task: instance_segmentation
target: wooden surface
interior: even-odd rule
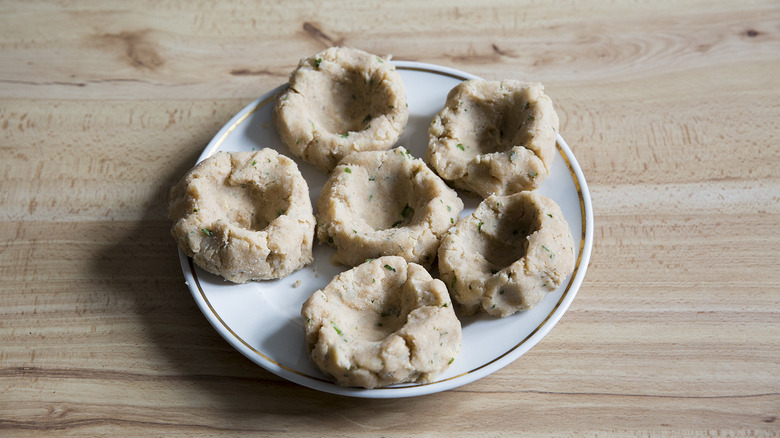
[[[332,2],[0,1],[0,432],[0,436],[203,436],[217,434],[275,436],[700,436],[773,436],[780,432],[780,58],[780,5],[777,1],[607,2],[434,2]],[[595,215],[595,245],[585,281],[569,311],[545,339],[517,361],[480,381],[443,393],[402,400],[360,400],[319,393],[285,381],[251,363],[220,338],[197,309],[183,281],[165,212],[169,188],[183,175],[218,129],[249,101],[283,83],[299,59],[331,45],[353,46],[375,53],[458,68],[491,79],[513,78],[543,81],[559,112],[562,133],[578,158],[591,189]]]

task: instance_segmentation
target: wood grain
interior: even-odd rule
[[[732,2],[693,1],[673,6],[655,2],[362,2],[180,2],[167,0],[142,2],[0,1],[0,432],[0,436],[312,436],[778,436],[780,425],[780,62],[780,6],[774,1]],[[543,81],[559,112],[562,135],[573,148],[591,189],[595,215],[594,249],[586,280],[568,312],[545,339],[513,364],[477,382],[442,393],[402,400],[361,400],[328,395],[294,385],[254,365],[222,340],[197,309],[183,281],[165,212],[169,188],[184,174],[219,128],[246,104],[284,81],[299,59],[330,45],[347,45],[394,57],[460,68],[490,79],[513,78]]]

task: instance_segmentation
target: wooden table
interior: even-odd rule
[[[88,2],[2,1],[0,9],[0,436],[203,436],[207,435],[380,436],[602,436],[777,435],[780,430],[780,67],[780,5],[777,1],[661,3],[655,2],[361,2],[348,9],[334,2]],[[229,346],[203,318],[184,283],[166,213],[169,189],[191,166],[216,131],[248,102],[282,83],[299,59],[332,45],[351,46],[400,59],[442,64],[492,79],[513,78],[543,81],[561,117],[561,132],[574,151],[590,185],[595,213],[595,244],[586,279],[569,311],[542,342],[509,366],[481,380],[450,391],[408,399],[366,400],[329,395],[292,384],[258,367]]]

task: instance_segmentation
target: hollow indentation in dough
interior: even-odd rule
[[[353,152],[375,150],[385,150],[391,148],[403,132],[408,119],[408,110],[403,82],[388,57],[384,58],[355,49],[334,47],[302,60],[290,76],[289,86],[276,97],[273,115],[274,123],[282,140],[295,155],[325,171],[330,171],[341,158]]]
[[[170,233],[176,238],[179,248],[199,266],[209,272],[219,275],[232,282],[241,283],[251,280],[280,278],[311,262],[314,227],[315,223],[307,185],[294,162],[269,148],[254,152],[218,153],[193,167],[172,190],[168,216],[175,222]]]
[[[544,93],[541,84],[508,80],[502,81],[471,80],[462,82],[450,91],[444,108],[436,115],[429,129],[429,143],[426,160],[439,175],[457,187],[484,197],[491,194],[504,195],[537,188],[548,174],[555,155],[555,144],[558,126],[558,118],[549,99]]]
[[[244,182],[232,183],[228,178],[222,187],[214,186],[204,188],[203,196],[220,196],[219,191],[230,197],[230,202],[221,203],[217,205],[219,215],[224,216],[227,221],[237,227],[250,231],[260,231],[268,227],[271,222],[286,211],[290,205],[291,187],[275,180],[267,185],[259,186],[253,182]]]
[[[362,187],[349,187],[360,194],[349,199],[350,213],[354,215],[357,221],[362,221],[370,228],[377,231],[381,231],[398,228],[414,224],[420,224],[422,217],[414,218],[418,203],[424,203],[429,201],[429,195],[420,192],[422,188],[416,185],[414,176],[418,170],[403,165],[403,160],[408,159],[400,152],[394,155],[382,154],[390,157],[386,163],[367,160],[352,159],[346,162],[343,167],[344,173],[341,183],[345,184],[356,183],[362,180],[364,184]]]
[[[432,263],[441,237],[456,221],[463,206],[455,191],[451,189],[419,159],[415,159],[402,147],[388,151],[355,153],[344,158],[334,170],[324,186],[317,204],[318,240],[336,246],[333,262],[355,266],[367,259],[388,255],[398,255],[409,261],[428,266]]]
[[[476,245],[474,249],[485,257],[486,261],[490,264],[492,270],[502,270],[526,255],[528,246],[528,237],[539,230],[541,224],[533,203],[508,202],[502,212],[503,217],[494,222],[496,228],[494,233],[487,233],[488,227],[478,220],[476,230],[481,239],[475,239]]]
[[[510,95],[504,99],[496,101],[485,101],[477,100],[473,101],[468,109],[471,113],[470,117],[476,120],[489,121],[487,123],[474,126],[472,131],[465,129],[457,133],[461,143],[468,146],[468,150],[464,151],[466,156],[472,157],[498,152],[503,153],[518,145],[526,144],[530,138],[529,132],[521,128],[528,122],[528,118],[532,113],[528,100],[518,95]]]
[[[366,80],[366,72],[353,67],[347,67],[342,71],[342,76],[325,74],[317,76],[316,83],[310,86],[325,90],[322,94],[322,106],[329,111],[312,111],[310,115],[315,124],[320,124],[330,132],[344,135],[353,132],[359,132],[370,128],[372,120],[387,113],[393,99],[392,89],[383,84],[384,71],[379,70],[367,72],[369,76]]]
[[[473,214],[463,219],[444,236],[438,251],[440,273],[455,300],[460,304],[464,314],[472,314],[481,309],[495,316],[506,316],[516,312],[533,308],[549,293],[557,289],[572,271],[575,263],[574,242],[567,223],[558,205],[550,199],[534,192],[522,192],[509,196],[491,196],[482,201]]]
[[[398,257],[389,256],[373,260],[339,274],[323,289],[314,293],[302,306],[306,340],[312,360],[326,374],[332,377],[339,385],[371,388],[406,382],[426,382],[438,375],[454,361],[460,351],[461,327],[452,307],[445,285],[439,280],[435,279],[422,267]]]

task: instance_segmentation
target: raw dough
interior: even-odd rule
[[[295,155],[325,171],[330,171],[342,157],[354,152],[373,150],[386,150],[392,147],[403,132],[409,118],[404,85],[389,56],[383,58],[357,49],[333,47],[315,55],[301,60],[298,67],[290,74],[289,87],[277,96],[273,113],[275,126],[282,140]]]
[[[315,223],[307,184],[293,161],[271,149],[263,149],[255,152],[218,153],[193,167],[172,190],[168,217],[175,222],[171,231],[181,250],[193,259],[196,264],[207,271],[222,276],[235,284],[252,280],[282,278],[312,261],[312,248]]]
[[[497,81],[469,80],[461,83],[450,91],[444,108],[434,119],[429,130],[429,143],[426,160],[441,177],[452,182],[455,187],[486,197],[491,194],[506,195],[539,187],[548,174],[555,155],[555,146],[559,121],[550,99],[544,94],[542,84],[509,80]]]
[[[316,291],[303,305],[301,314],[304,320],[306,342],[312,359],[319,368],[342,386],[356,386],[370,388],[406,382],[428,382],[449,366],[460,352],[462,334],[460,323],[454,312],[446,287],[440,280],[432,278],[424,268],[399,257],[388,256],[373,260],[338,275],[322,290]]]
[[[473,314],[481,308],[491,315],[504,317],[519,311],[531,309],[539,303],[547,293],[555,291],[572,271],[575,265],[574,242],[568,225],[558,205],[552,200],[535,192],[522,192],[509,196],[498,196],[492,195],[481,202],[473,214],[460,220],[443,238],[438,253],[440,275],[464,314]]]
[[[317,203],[318,237],[321,242],[326,242],[336,247],[332,262],[353,266],[359,265],[367,259],[388,255],[396,255],[428,267],[432,264],[442,235],[456,222],[463,205],[456,192],[450,188],[420,159],[414,159],[402,146],[388,151],[361,152],[347,156],[335,168],[323,188]]]

